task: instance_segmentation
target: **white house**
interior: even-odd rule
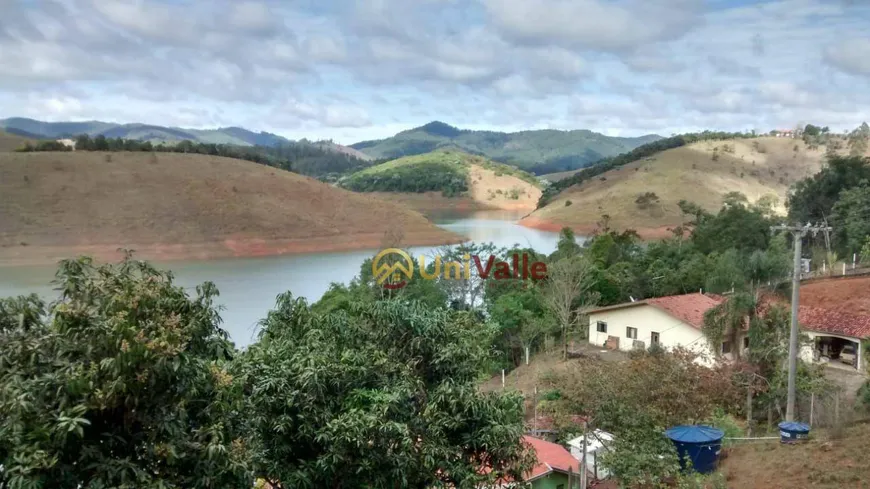
[[[602,430],[596,430],[586,436],[586,470],[596,479],[603,479],[608,477],[609,473],[606,469],[602,468],[599,459],[600,455],[609,450],[609,446],[613,439],[613,435]],[[582,463],[583,459],[583,441],[584,437],[582,435],[567,442],[572,456]]]
[[[645,349],[656,343],[668,349],[680,346],[704,355],[705,363],[711,363],[714,356],[709,344],[701,330],[705,312],[721,303],[724,299],[718,296],[696,293],[690,294],[649,299],[594,309],[588,313],[589,321],[589,342],[594,345],[627,351],[638,348]],[[726,341],[715,347],[728,358],[735,347]],[[748,347],[748,338],[742,334],[739,339],[741,351]]]

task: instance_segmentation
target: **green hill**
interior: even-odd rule
[[[340,185],[345,188],[359,192],[374,192],[387,193],[404,202],[414,208],[433,204],[407,194],[428,194],[437,193],[449,199],[461,197],[484,208],[515,208],[532,209],[539,198],[541,182],[533,175],[511,166],[494,162],[483,157],[452,150],[439,150],[434,152],[400,158],[365,169],[342,179]]]
[[[350,146],[377,159],[388,159],[426,153],[439,149],[458,149],[472,154],[481,155],[538,174],[568,171],[587,166],[605,157],[612,156],[629,151],[641,145],[660,139],[656,134],[633,138],[610,137],[587,130],[562,131],[558,130],[539,130],[511,133],[465,130],[438,121],[405,131],[386,139],[356,143]]]

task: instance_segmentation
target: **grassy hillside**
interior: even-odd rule
[[[536,200],[540,195],[540,182],[532,175],[514,167],[493,162],[483,157],[456,151],[441,150],[425,154],[405,157],[374,166],[347,177],[340,184],[345,188],[360,192],[374,192],[400,194],[426,194],[437,193],[446,198],[465,198],[483,208],[533,208]],[[414,208],[438,206],[428,194],[426,198],[412,197],[400,200]],[[453,207],[452,203],[441,201],[448,207]]]
[[[624,160],[617,166],[594,167],[557,182],[547,191],[541,207],[525,220],[526,224],[539,227],[571,226],[582,232],[593,231],[603,214],[610,216],[610,226],[619,229],[632,228],[650,233],[657,230],[666,233],[666,227],[680,225],[684,219],[676,203],[683,199],[694,202],[711,211],[721,208],[724,195],[733,191],[744,193],[752,202],[769,195],[777,200],[777,209],[783,212],[786,193],[790,185],[821,170],[824,154],[823,149],[809,149],[802,141],[788,138],[761,138],[695,141],[689,144]]]
[[[402,244],[414,245],[456,242],[460,237],[436,227],[419,214],[366,195],[355,194],[297,174],[246,161],[208,155],[124,152],[78,152],[64,153],[0,153],[0,253],[0,263],[46,262],[85,252],[107,258],[117,257],[117,247],[135,248],[140,256],[151,259],[206,258],[381,247],[386,236],[403,235]]]
[[[28,143],[32,144],[36,142],[29,138],[13,134],[0,130],[0,152],[8,152],[17,150],[23,147]]]
[[[509,164],[537,174],[541,174],[580,168],[605,157],[625,152],[643,144],[659,139],[655,134],[634,138],[609,137],[586,130],[565,131],[553,130],[538,130],[513,133],[461,130],[440,122],[433,122],[426,125],[400,133],[388,139],[355,143],[352,147],[378,159],[393,158],[426,153],[439,149],[457,149],[474,154],[483,155],[500,162]]]

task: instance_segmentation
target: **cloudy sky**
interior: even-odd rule
[[[233,125],[274,132],[292,138],[331,138],[344,144],[388,135],[436,119],[464,128],[504,130],[586,128],[613,135],[668,134],[701,129],[768,129],[812,122],[843,130],[870,118],[870,0],[787,0],[764,2],[737,0],[0,0],[0,117],[21,116],[54,121],[91,119],[202,128]]]

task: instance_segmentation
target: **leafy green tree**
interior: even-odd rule
[[[842,191],[837,202],[833,205],[830,222],[834,230],[835,241],[839,250],[845,255],[860,251],[870,235],[870,182],[863,180],[855,187]]]
[[[543,336],[558,330],[556,323],[545,308],[540,286],[531,283],[518,284],[509,291],[498,296],[489,307],[490,318],[510,345],[520,347],[527,365],[533,347],[540,341]],[[514,365],[520,364],[514,359]]]
[[[0,433],[0,486],[14,488],[211,488],[244,487],[253,481],[247,466],[248,454],[240,423],[239,396],[225,367],[234,350],[225,332],[218,327],[220,320],[213,299],[217,292],[210,282],[198,287],[194,298],[172,283],[172,276],[129,258],[117,265],[94,266],[88,258],[63,261],[56,276],[61,299],[47,306],[34,297],[0,300]]]
[[[563,227],[560,232],[557,244],[557,249],[554,253],[550,255],[550,259],[555,261],[561,258],[574,256],[580,253],[581,247],[576,241],[576,236],[573,230],[569,227]]]
[[[814,222],[824,222],[830,215],[834,205],[839,199],[841,192],[856,186],[863,180],[870,180],[870,158],[851,156],[847,157],[839,156],[833,156],[828,158],[828,164],[818,173],[806,179],[799,181],[794,187],[787,201],[790,219],[801,223]]]
[[[773,223],[761,212],[757,209],[746,206],[739,196],[732,196],[715,217],[709,218],[695,228],[691,238],[699,251],[706,254],[716,251],[723,252],[731,248],[735,248],[742,251],[748,251],[767,248],[770,237],[770,227]]]
[[[523,431],[522,396],[508,393],[481,393],[476,384],[488,357],[492,331],[478,322],[473,314],[442,309],[431,310],[414,303],[394,301],[355,304],[350,311],[324,315],[312,313],[303,299],[295,299],[288,293],[279,297],[277,306],[262,323],[261,339],[240,357],[234,371],[243,386],[256,474],[278,488],[327,487],[431,487],[444,484],[470,488],[502,476],[518,479],[529,467],[528,453],[520,442]]]

